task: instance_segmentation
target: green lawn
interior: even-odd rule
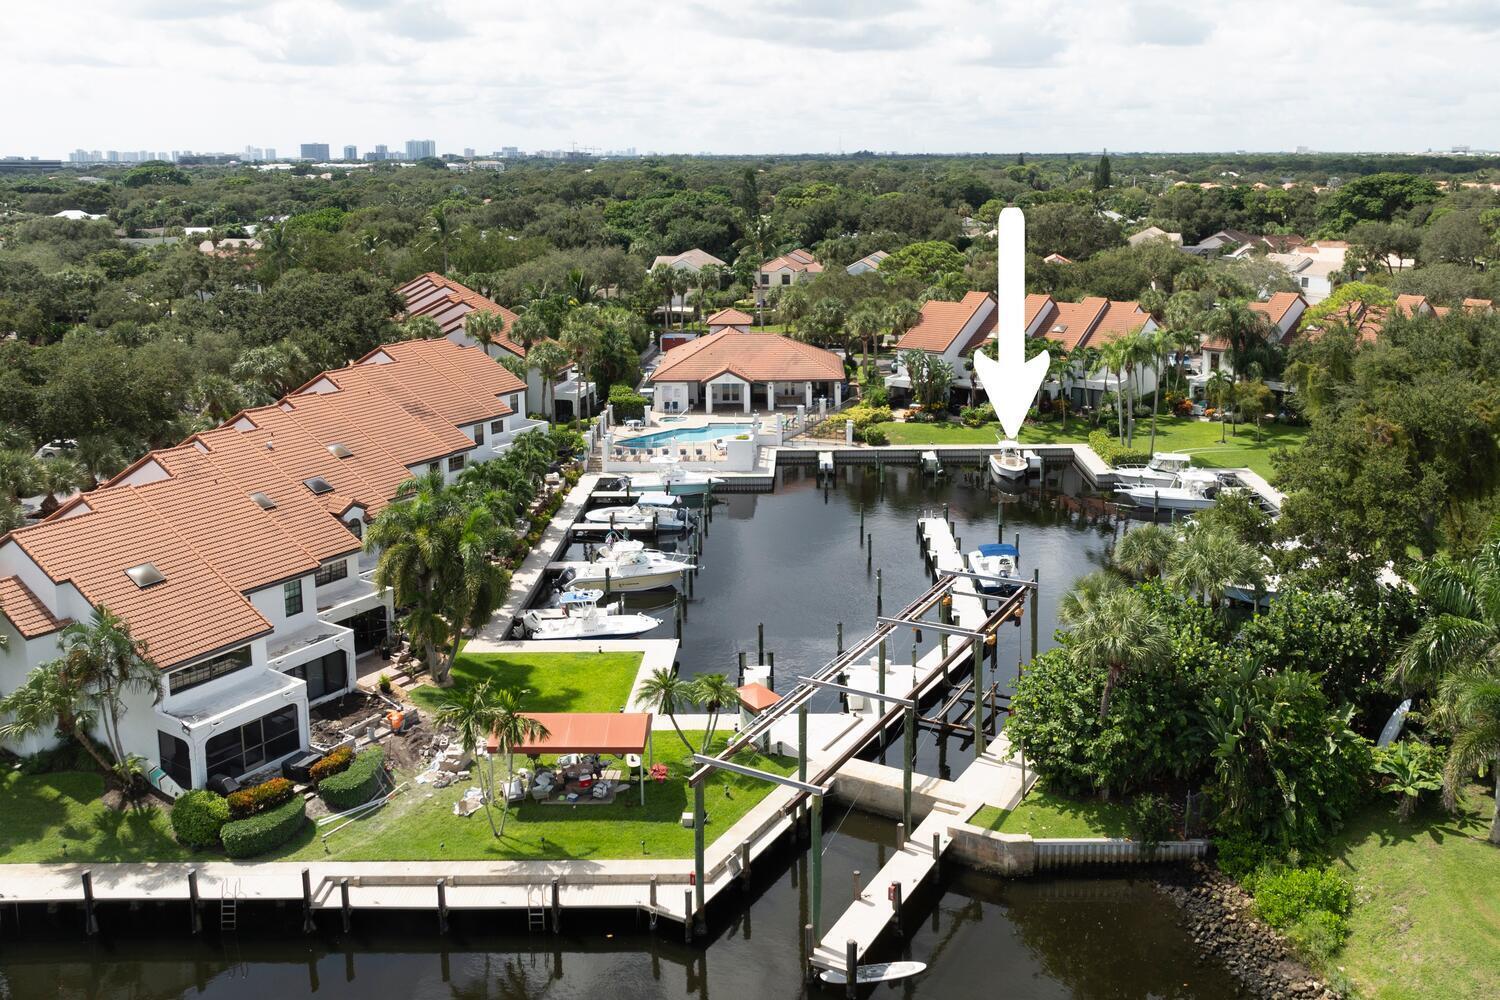
[[[1476,787],[1453,817],[1435,810],[1404,823],[1396,820],[1388,798],[1367,809],[1339,836],[1334,857],[1355,883],[1355,907],[1350,919],[1352,936],[1331,964],[1345,970],[1366,1000],[1433,1000],[1445,997],[1500,997],[1500,849],[1485,841],[1495,801]]]
[[[192,854],[173,840],[167,814],[153,807],[119,812],[108,808],[101,799],[105,783],[100,775],[80,772],[61,772],[30,776],[11,771],[0,776],[0,863],[59,862],[71,861],[128,862],[151,860],[185,860]]]
[[[536,712],[610,712],[624,709],[642,658],[641,654],[634,652],[589,653],[459,654],[453,669],[455,686],[467,685],[492,676],[502,686],[525,690],[524,709]],[[443,696],[442,690],[430,685],[422,685],[409,691],[411,699],[423,709],[437,711]]]
[[[1037,838],[1127,837],[1127,810],[1118,804],[1095,801],[1079,801],[1039,789],[1032,791],[1013,811],[991,806],[984,806],[970,818],[969,823],[986,829],[1008,833],[1025,833]]]
[[[1272,472],[1270,456],[1279,447],[1297,447],[1306,435],[1306,428],[1283,425],[1268,425],[1263,428],[1258,442],[1253,425],[1241,425],[1237,435],[1230,431],[1224,444],[1219,441],[1225,430],[1220,424],[1185,418],[1165,417],[1158,420],[1156,451],[1187,452],[1193,456],[1195,465],[1223,468],[1247,467],[1269,478]],[[946,444],[995,444],[999,425],[992,422],[976,429],[954,424],[913,424],[890,422],[877,425],[886,433],[891,445]],[[1022,444],[1085,443],[1094,424],[1081,419],[1070,419],[1065,434],[1060,423],[1026,424],[1020,436]],[[1150,445],[1149,420],[1136,425],[1136,446],[1144,452]]]
[[[691,858],[694,831],[679,824],[680,815],[693,807],[686,779],[693,769],[684,746],[671,730],[654,733],[654,760],[669,767],[668,781],[647,784],[645,807],[641,806],[637,788],[608,805],[549,805],[528,801],[512,810],[502,839],[496,841],[482,812],[463,818],[453,815],[452,807],[464,790],[458,785],[439,790],[416,785],[378,813],[332,836],[327,854],[318,840],[301,841],[290,858],[358,860],[407,860],[441,858],[460,860],[513,859],[586,859]],[[770,782],[722,773],[707,784],[708,842],[713,841],[773,789]],[[735,761],[784,775],[794,772],[796,759],[742,753]],[[697,745],[703,734],[688,732],[687,737]],[[715,747],[722,746],[727,737],[715,738]]]

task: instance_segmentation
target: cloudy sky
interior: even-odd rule
[[[61,157],[74,148],[223,150],[270,145],[286,156],[301,142],[398,146],[408,138],[434,138],[442,151],[585,147],[691,152],[1122,150],[1397,150],[1500,145],[1500,3],[1495,0],[864,0],[572,0],[537,4],[503,0],[67,0],[13,5],[0,40],[0,153]]]

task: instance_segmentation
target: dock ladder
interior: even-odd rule
[[[527,908],[528,930],[532,932],[542,931],[546,930],[546,906],[536,901],[535,887],[527,886]]]
[[[221,882],[220,928],[222,932],[237,932],[237,917],[240,892],[240,881],[236,879],[233,883]]]

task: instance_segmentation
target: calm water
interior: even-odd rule
[[[338,917],[325,913],[322,934],[303,937],[296,908],[242,915],[243,932],[222,942],[213,931],[196,940],[183,934],[183,910],[103,911],[104,933],[93,943],[78,939],[76,912],[31,915],[19,932],[12,912],[0,917],[0,997],[10,1000],[38,997],[279,999],[310,994],[335,998],[699,997],[843,996],[802,984],[799,936],[807,917],[806,855],[788,846],[759,864],[751,887],[728,895],[712,910],[708,946],[686,947],[675,925],[651,934],[639,918],[564,916],[564,934],[528,933],[522,915],[456,915],[450,937],[437,937],[432,914],[357,916],[352,936],[337,934]],[[965,548],[996,538],[997,505],[1004,505],[1006,541],[1019,533],[1023,571],[1041,568],[1039,644],[1050,647],[1056,602],[1072,580],[1102,564],[1112,530],[1071,524],[1037,494],[1016,498],[974,483],[960,470],[947,485],[927,481],[913,468],[888,468],[883,491],[874,470],[844,469],[834,489],[821,489],[811,469],[786,471],[776,494],[720,496],[679,657],[684,674],[735,670],[737,651],[755,652],[756,622],[765,622],[767,648],[776,652],[779,689],[835,654],[834,622],[843,621],[848,643],[874,627],[875,567],[882,569],[886,612],[894,612],[928,587],[915,533],[916,515],[947,502]],[[1146,883],[1123,879],[999,880],[949,864],[940,883],[909,901],[904,933],[875,958],[911,958],[931,965],[923,976],[869,995],[919,998],[1216,998],[1236,995],[1232,981],[1217,965],[1200,963],[1171,906]],[[825,919],[831,921],[852,896],[855,869],[869,882],[894,845],[895,823],[833,804],[825,847]],[[1001,632],[1000,679],[1013,679],[1018,651],[1029,646],[1030,624]],[[937,774],[937,743],[928,733],[919,740],[919,770]],[[857,536],[861,503],[875,544],[871,570]],[[631,595],[630,606],[648,610],[661,596]],[[966,757],[961,746],[949,745],[954,771]],[[660,633],[673,634],[669,607]],[[1056,486],[1078,489],[1066,475]]]
[[[843,991],[804,986],[800,976],[799,929],[806,918],[806,862],[787,849],[776,863],[761,863],[759,880],[715,910],[707,948],[687,947],[671,924],[652,934],[625,916],[610,924],[564,915],[564,934],[527,933],[521,918],[456,916],[449,938],[435,936],[431,915],[384,917],[356,914],[355,932],[345,939],[328,913],[321,933],[301,936],[295,907],[281,914],[279,933],[269,926],[220,941],[212,932],[197,940],[182,936],[183,911],[101,914],[105,932],[92,944],[31,928],[19,939],[10,915],[0,947],[0,997],[135,1000],[208,996],[220,1000],[279,1000],[292,997],[529,1000],[536,998],[747,998],[841,997]],[[903,938],[886,947],[885,958],[910,958],[930,964],[921,977],[876,989],[867,996],[921,998],[1216,998],[1236,996],[1233,982],[1219,965],[1200,962],[1175,922],[1175,908],[1146,883],[1123,879],[997,880],[949,866],[940,884],[910,902]],[[856,868],[867,882],[893,847],[893,824],[862,813],[836,813],[824,860],[826,909],[833,910],[850,898]]]

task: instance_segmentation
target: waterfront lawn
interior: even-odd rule
[[[495,678],[499,686],[520,688],[525,692],[522,703],[527,712],[614,712],[625,707],[642,659],[639,652],[571,653],[528,653],[460,653],[453,668],[455,686],[471,685],[485,678]],[[442,704],[444,690],[431,685],[421,685],[408,692],[412,701],[429,712],[436,712]]]
[[[1396,818],[1389,799],[1384,797],[1357,816],[1335,841],[1335,865],[1347,873],[1354,884],[1355,904],[1350,919],[1351,935],[1343,950],[1328,963],[1344,970],[1367,1000],[1425,1000],[1431,998],[1500,996],[1500,850],[1486,841],[1495,802],[1486,789],[1471,787],[1458,813],[1450,815],[1433,808],[1404,823]]]
[[[1007,833],[1028,834],[1037,838],[1087,838],[1128,836],[1128,812],[1121,804],[1092,800],[1088,801],[1076,800],[1041,789],[1032,791],[1013,811],[986,805],[970,818],[970,824],[989,830]]]
[[[668,766],[669,778],[663,783],[648,782],[645,807],[640,804],[639,789],[633,786],[609,805],[551,805],[528,800],[512,808],[503,839],[495,839],[482,811],[463,819],[451,811],[467,784],[460,783],[441,790],[415,784],[374,816],[354,823],[331,838],[327,854],[316,840],[301,846],[293,858],[390,861],[435,859],[474,860],[692,858],[694,831],[679,824],[681,814],[692,809],[692,796],[686,780],[693,768],[683,744],[671,729],[654,733],[654,760]],[[707,840],[712,843],[773,789],[769,782],[721,772],[707,784]],[[735,761],[784,775],[794,772],[796,759],[743,753]],[[688,731],[687,736],[697,746],[703,734]],[[723,746],[728,735],[715,738],[715,749]],[[516,766],[528,766],[523,757]]]
[[[1248,467],[1268,479],[1273,472],[1269,457],[1280,447],[1294,448],[1302,444],[1307,428],[1280,424],[1263,425],[1258,442],[1253,424],[1242,425],[1221,443],[1222,425],[1193,418],[1161,417],[1158,421],[1156,450],[1191,453],[1195,465],[1219,468]],[[954,424],[914,424],[890,422],[878,425],[886,434],[891,445],[950,444],[995,444],[999,424],[991,423],[975,428]],[[1082,419],[1069,419],[1066,432],[1058,422],[1025,425],[1020,436],[1021,444],[1086,443],[1094,424]],[[1150,435],[1149,420],[1140,420],[1136,427],[1136,446],[1143,451],[1149,447]]]
[[[186,860],[192,854],[174,841],[166,812],[149,804],[119,812],[108,807],[102,799],[104,780],[99,774],[71,771],[31,775],[13,771],[0,775],[0,864],[73,861],[122,862]]]

